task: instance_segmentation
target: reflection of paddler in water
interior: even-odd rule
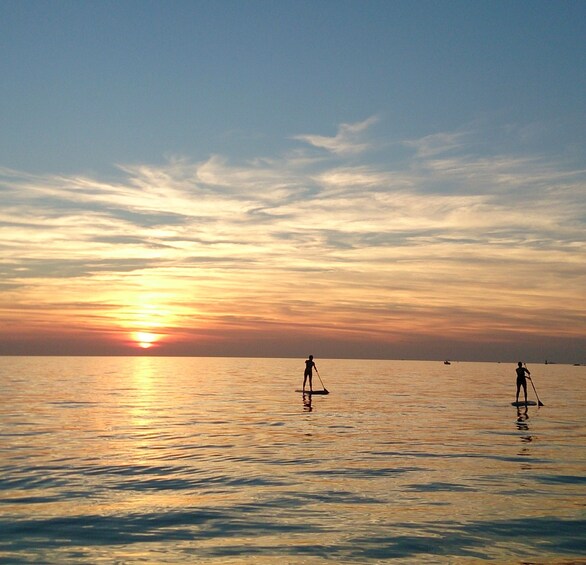
[[[527,405],[527,385],[526,378],[531,379],[529,370],[525,367],[524,367],[522,362],[518,362],[518,366],[516,369],[517,378],[516,381],[516,402],[520,401],[519,400],[519,395],[521,387],[523,387],[524,393],[524,400]]]
[[[309,412],[313,411],[312,410],[312,395],[310,394],[305,394],[305,392],[302,396],[303,399],[304,411]]]
[[[528,412],[528,408],[526,405],[523,410],[519,406],[517,409],[517,428],[520,430],[528,430],[529,428],[527,422],[526,422],[529,418]]]
[[[314,367],[317,371],[317,368],[313,360],[313,355],[309,355],[309,358],[305,361],[305,365],[303,385],[303,392],[305,392],[306,383],[309,379],[309,391],[312,392],[312,371]]]
[[[529,432],[530,429],[527,420],[529,419],[528,408],[526,405],[523,408],[519,407],[517,409],[517,419],[516,423],[517,429],[521,432]],[[532,435],[524,435],[520,437],[521,442],[526,443],[530,443],[534,440]],[[524,456],[529,454],[525,448],[518,454]]]

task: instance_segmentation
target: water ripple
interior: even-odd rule
[[[319,365],[333,394],[304,401],[294,390],[299,377],[297,360],[129,358],[48,359],[0,359],[0,377],[4,395],[0,410],[0,563],[78,564],[83,563],[188,563],[208,560],[224,564],[303,564],[393,562],[398,564],[494,562],[505,563],[579,562],[585,553],[586,454],[584,450],[586,398],[580,374],[557,366],[548,367],[553,389],[544,376],[539,389],[544,398],[571,398],[573,402],[520,412],[510,406],[511,368],[492,364],[460,364],[323,360]],[[266,374],[277,374],[267,388]]]

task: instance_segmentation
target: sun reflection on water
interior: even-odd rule
[[[278,555],[290,563],[320,562],[318,553],[324,546],[337,563],[366,561],[364,555],[376,555],[380,562],[403,556],[401,563],[495,561],[503,563],[539,560],[553,562],[580,550],[584,523],[580,503],[584,487],[584,395],[581,376],[572,377],[567,368],[552,366],[541,381],[548,408],[513,409],[507,397],[514,374],[494,364],[445,365],[438,363],[321,360],[320,370],[333,394],[307,399],[294,392],[299,380],[299,360],[195,358],[140,357],[24,360],[0,359],[0,376],[5,375],[5,402],[0,405],[0,425],[5,430],[0,479],[4,481],[4,516],[0,516],[0,536],[14,556],[30,556],[36,562],[66,562],[73,543],[83,562],[99,562],[107,548],[110,558],[125,561],[184,562],[187,550],[195,560],[232,555],[230,563],[273,562]],[[572,401],[555,408],[554,391],[560,405],[572,390]]]

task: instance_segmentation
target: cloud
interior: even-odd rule
[[[583,227],[586,174],[537,155],[483,155],[469,153],[461,134],[436,134],[407,142],[418,151],[401,162],[368,162],[357,159],[358,140],[374,120],[352,125],[342,125],[334,139],[311,135],[316,152],[286,154],[240,162],[217,154],[205,160],[172,159],[161,165],[123,165],[116,183],[92,176],[33,175],[3,168],[0,173],[3,206],[0,212],[0,318],[31,328],[53,324],[124,331],[156,327],[170,335],[236,335],[238,331],[277,327],[347,340],[349,335],[393,340],[409,335],[473,336],[486,340],[496,332],[583,336],[582,300],[585,283]],[[330,163],[320,157],[318,150],[327,146],[339,157],[352,155],[352,161]],[[28,313],[20,323],[14,313],[20,309]]]
[[[341,156],[361,153],[371,148],[372,144],[364,139],[364,134],[368,128],[379,121],[377,117],[371,117],[363,121],[351,124],[341,124],[338,128],[337,134],[333,137],[309,134],[293,136],[293,139],[305,142],[312,146]]]
[[[459,149],[463,147],[469,134],[462,132],[443,132],[429,135],[418,139],[405,141],[403,144],[415,150],[416,157],[425,159],[450,152]]]

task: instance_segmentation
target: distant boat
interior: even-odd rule
[[[449,365],[451,364],[450,361],[446,360],[444,362],[445,365]]]

